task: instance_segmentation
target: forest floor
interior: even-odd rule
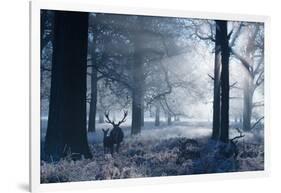
[[[129,128],[124,126],[125,138],[121,145],[120,152],[113,155],[109,154],[104,154],[102,142],[102,133],[100,129],[105,125],[99,127],[96,132],[88,135],[89,144],[93,155],[93,159],[85,159],[74,161],[68,158],[63,159],[56,163],[41,162],[41,183],[69,182],[82,181],[133,178],[145,177],[168,176],[230,172],[249,171],[256,171],[264,169],[264,151],[263,138],[260,133],[244,133],[246,137],[240,138],[237,142],[237,156],[232,152],[233,146],[220,143],[210,140],[211,130],[206,127],[200,127],[181,123],[170,126],[163,126],[158,128],[154,128],[149,124],[144,128],[141,135],[131,137],[129,134]],[[232,129],[229,136],[233,137],[237,135],[236,130]]]

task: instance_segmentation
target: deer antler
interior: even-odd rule
[[[109,112],[110,111],[104,113],[104,114],[106,118],[106,121],[104,121],[113,125],[115,124],[113,120],[112,122],[109,117]]]
[[[127,120],[125,120],[128,114],[128,111],[124,111],[124,115],[122,120],[118,122],[117,126],[118,124],[118,126],[122,123],[126,121]]]

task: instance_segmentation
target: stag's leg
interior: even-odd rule
[[[119,151],[120,143],[117,143],[116,150],[117,153],[119,153]]]
[[[113,153],[114,149],[114,145],[111,145],[110,148],[110,152],[112,156],[114,152]]]

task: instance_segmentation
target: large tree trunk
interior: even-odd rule
[[[219,139],[223,142],[228,142],[229,138],[229,57],[230,55],[228,42],[227,25],[227,21],[216,21],[221,32],[220,38],[221,46],[221,61],[222,65],[221,74],[221,128],[220,137]]]
[[[214,81],[213,100],[213,121],[212,138],[216,140],[219,138],[220,132],[220,116],[221,102],[220,104],[221,96],[220,82],[221,76],[220,78],[221,72],[221,54],[220,37],[221,34],[218,25],[217,21],[216,24],[216,29],[215,48],[215,58],[214,77]]]
[[[142,56],[141,51],[141,47],[142,42],[141,38],[142,34],[141,32],[142,24],[141,18],[137,18],[138,28],[134,35],[134,61],[132,71],[133,80],[132,89],[132,123],[131,134],[134,135],[140,133],[143,123],[143,119],[144,93],[144,73]]]
[[[249,131],[251,128],[251,124],[253,105],[253,96],[255,91],[255,87],[254,82],[255,73],[249,69],[246,70],[248,70],[246,74],[244,79],[243,92],[243,126],[242,126],[244,131]],[[255,39],[258,33],[259,29],[260,28],[256,27],[253,32],[249,31],[249,35],[247,44],[246,49],[246,56],[247,60],[252,67],[255,61],[254,60],[252,54],[254,52],[253,48],[254,48]]]
[[[90,51],[92,67],[91,68],[91,97],[90,104],[89,117],[88,128],[88,132],[95,132],[96,130],[96,119],[97,101],[97,80],[98,82],[97,75],[97,58],[96,49],[97,29],[97,25],[93,25],[92,27],[93,29],[93,33],[94,39],[91,46]],[[97,21],[92,21],[95,22]]]
[[[97,95],[97,71],[95,67],[92,67],[91,73],[92,71],[91,78],[91,99],[90,103],[89,118],[88,128],[88,132],[95,132],[96,130],[96,119]],[[92,61],[96,61],[93,59],[95,58],[95,54],[92,53]],[[95,62],[92,62],[92,65],[95,65]],[[92,52],[94,52],[93,50]]]
[[[133,70],[133,80],[132,99],[132,127],[131,134],[134,135],[140,133],[141,131],[143,117],[142,113],[143,93],[143,78],[144,80],[143,73],[143,65],[141,60],[141,56],[139,56],[139,53],[136,53],[134,57],[135,57],[135,62]]]
[[[160,105],[158,101],[156,102],[155,111],[155,126],[160,126]]]
[[[245,131],[249,131],[251,128],[251,120],[252,116],[253,102],[254,86],[252,78],[249,76],[245,76],[244,82],[243,95],[243,130]]]
[[[133,89],[133,94],[132,111],[132,128],[131,133],[132,135],[139,134],[141,131],[142,119],[141,104],[139,103],[141,99],[140,100],[139,92],[134,90]]]
[[[142,110],[141,108],[142,112],[141,114],[142,114],[141,121],[141,125],[143,128],[145,121],[145,116],[144,118],[145,114],[144,104],[144,100],[142,100]]]
[[[72,153],[72,159],[78,159],[83,155],[87,158],[92,158],[87,141],[86,118],[86,74],[87,52],[88,26],[88,13],[80,12],[73,12],[57,11],[55,14],[55,20],[53,56],[53,60],[51,84],[50,109],[49,108],[48,126],[45,141],[45,146],[46,160],[52,160],[56,161],[70,153]]]

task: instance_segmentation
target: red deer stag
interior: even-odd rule
[[[121,121],[120,121],[116,124],[115,122],[110,120],[109,116],[109,112],[105,112],[106,122],[112,124],[113,128],[110,132],[110,133],[109,137],[111,138],[112,146],[111,154],[113,154],[114,145],[116,144],[116,151],[118,154],[119,150],[120,144],[123,140],[124,136],[124,134],[122,130],[119,126],[126,121],[127,120],[125,120],[128,114],[128,112],[126,111],[124,111],[124,115]]]

